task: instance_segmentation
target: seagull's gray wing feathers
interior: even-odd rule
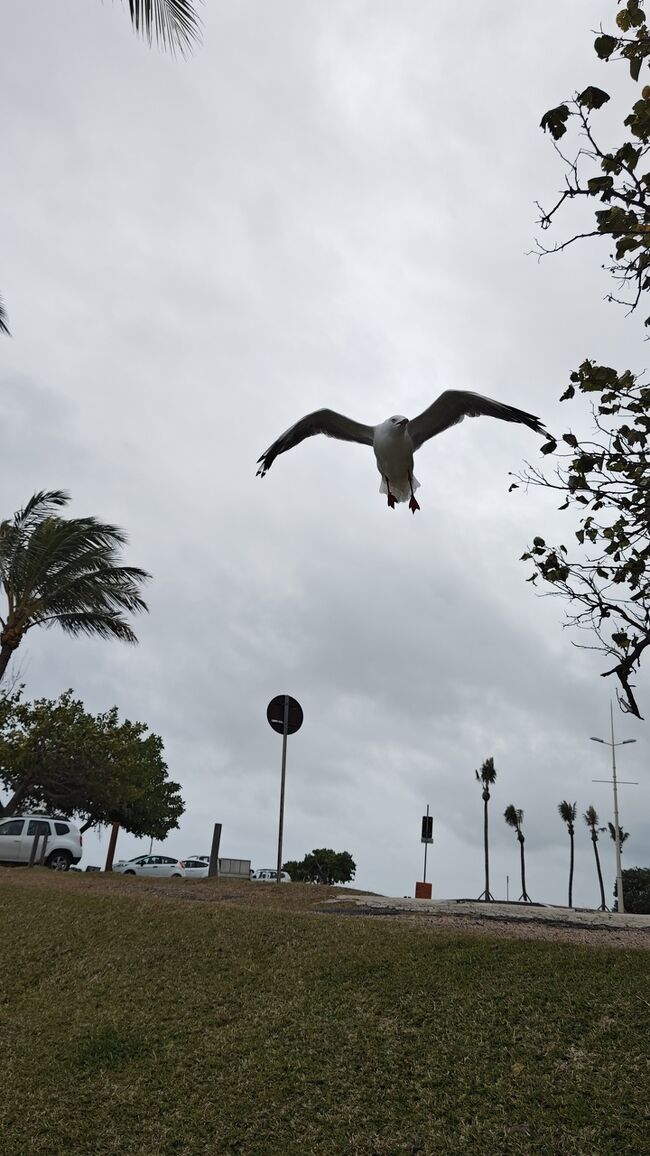
[[[303,417],[280,436],[258,459],[259,468],[257,474],[262,477],[267,473],[276,457],[297,445],[306,438],[320,433],[340,440],[355,442],[372,446],[373,442],[374,427],[362,424],[334,411],[327,409],[321,409]]]
[[[436,401],[419,415],[408,423],[408,429],[415,451],[426,441],[463,420],[465,416],[473,417],[483,415],[491,416],[502,420],[524,424],[543,436],[547,432],[537,417],[529,413],[469,391],[448,390],[442,393]]]

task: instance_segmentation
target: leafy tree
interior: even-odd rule
[[[9,794],[7,802],[0,806],[0,814],[7,816],[35,806],[68,816],[79,815],[83,830],[96,824],[117,823],[135,835],[163,839],[171,828],[175,828],[184,810],[178,784],[169,780],[160,736],[149,732],[145,723],[126,721],[119,723],[117,707],[95,716],[85,710],[82,702],[73,698],[73,692],[68,690],[56,701],[44,699],[23,703],[21,689],[0,699],[0,782]]]
[[[650,284],[650,176],[645,168],[650,147],[650,86],[644,86],[623,123],[623,140],[614,145],[600,143],[593,116],[610,100],[609,94],[598,87],[591,85],[543,115],[540,127],[551,134],[565,170],[562,190],[556,203],[548,211],[539,204],[541,229],[546,232],[554,223],[556,216],[566,205],[577,201],[596,202],[600,207],[594,210],[593,228],[574,234],[550,247],[538,242],[538,253],[542,255],[563,250],[577,241],[592,237],[605,238],[614,248],[607,267],[623,290],[629,289],[629,295],[620,302],[634,310]],[[603,61],[628,60],[631,80],[636,84],[645,60],[650,65],[650,36],[642,0],[628,0],[616,16],[616,30],[598,36],[594,42],[595,54]],[[565,156],[565,142],[557,146],[570,127],[575,127],[576,143],[571,156]],[[609,300],[619,300],[610,293]],[[644,323],[650,325],[650,316]]]
[[[488,806],[490,798],[490,786],[495,783],[497,775],[492,756],[484,761],[480,771],[475,771],[476,780],[482,785],[482,797],[484,805],[484,853],[485,875],[485,889],[480,898],[490,901],[494,899],[489,888],[489,850],[488,827]]]
[[[650,914],[650,867],[644,868],[636,867],[623,870],[622,875],[626,911],[631,913]],[[615,900],[614,910],[617,910],[617,904]],[[616,897],[616,886],[613,893]]]
[[[573,532],[578,545],[570,551],[565,545],[550,545],[539,535],[521,558],[534,564],[533,582],[540,578],[566,600],[568,623],[590,634],[589,647],[605,655],[613,663],[602,676],[615,675],[619,683],[618,701],[624,709],[642,718],[635,696],[633,678],[646,648],[650,645],[650,437],[650,387],[640,383],[628,370],[620,377],[613,369],[585,361],[571,377],[573,381],[563,397],[572,397],[576,389],[593,397],[594,437],[580,442],[570,430],[562,436],[566,450],[558,451],[554,441],[541,448],[555,453],[555,474],[549,478],[539,468],[529,466],[519,480],[560,492],[565,500],[559,509],[578,512],[578,529]]]
[[[577,812],[577,805],[574,801],[573,805],[564,799],[558,806],[558,810],[561,818],[566,823],[570,841],[570,862],[568,892],[568,905],[570,909],[573,905],[572,900],[572,891],[574,868],[574,836],[575,832],[574,823]]]
[[[346,883],[353,880],[356,870],[356,865],[349,852],[336,852],[332,849],[320,848],[306,854],[302,861],[288,861],[284,864],[282,869],[288,872],[294,882],[298,881],[331,885],[338,883]]]
[[[580,643],[605,654],[610,665],[602,674],[618,678],[620,707],[642,718],[634,693],[633,677],[650,642],[650,502],[649,477],[650,388],[630,370],[621,372],[586,358],[572,374],[561,400],[568,401],[584,393],[592,401],[593,437],[580,441],[570,429],[562,436],[562,451],[553,437],[542,448],[543,453],[554,455],[554,473],[548,477],[541,469],[528,466],[518,480],[558,491],[564,499],[561,507],[578,515],[577,546],[551,545],[538,535],[522,558],[535,564],[530,582],[540,578],[566,601],[568,623],[590,634],[590,643]],[[575,234],[549,248],[539,243],[539,254],[559,251],[585,237],[604,238],[613,248],[608,267],[624,296],[608,296],[635,309],[650,286],[650,85],[645,85],[623,124],[621,139],[611,146],[600,143],[595,126],[598,112],[610,99],[608,92],[591,85],[545,114],[540,126],[552,136],[565,168],[564,187],[556,203],[547,211],[540,206],[542,230],[548,230],[567,206],[577,200],[596,204],[593,228]],[[617,13],[615,31],[597,36],[593,47],[602,61],[627,61],[634,84],[650,57],[650,36],[641,0],[629,0]],[[573,125],[577,131],[576,147],[568,157],[557,143]]]
[[[532,902],[527,892],[526,886],[525,867],[525,855],[524,848],[525,838],[522,831],[523,815],[523,810],[515,808],[514,804],[509,804],[504,812],[504,817],[506,824],[515,830],[520,848],[520,862],[522,889],[521,899],[526,902]]]
[[[37,492],[13,518],[0,523],[0,585],[6,597],[5,617],[0,616],[0,680],[13,654],[31,627],[59,625],[67,634],[75,636],[83,634],[105,638],[114,637],[130,643],[138,642],[134,633],[123,612],[135,613],[148,610],[139,590],[150,577],[144,570],[119,565],[118,550],[127,542],[123,530],[92,517],[64,519],[55,512],[70,500],[65,491]]]
[[[599,817],[594,807],[590,805],[584,814],[584,820],[589,829],[595,856],[601,899],[601,903],[600,910],[607,910],[602,874],[600,863],[597,843],[599,836],[598,831]]]

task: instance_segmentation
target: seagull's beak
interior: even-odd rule
[[[407,418],[403,418],[398,424],[401,428],[405,428],[408,424],[408,420]]]

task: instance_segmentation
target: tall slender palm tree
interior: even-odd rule
[[[199,37],[200,22],[192,0],[128,0],[131,19],[137,32],[141,32],[150,43],[154,38],[162,48],[170,50],[173,54],[177,49],[183,55]]]
[[[513,804],[509,804],[504,813],[504,817],[507,825],[514,829],[516,833],[520,848],[520,863],[522,886],[522,890],[521,899],[525,902],[532,902],[526,890],[525,863],[524,845],[525,839],[522,829],[523,817],[523,810],[515,808]]]
[[[629,836],[629,832],[623,831],[625,830],[619,827],[619,845],[622,846]],[[608,822],[607,826],[611,837],[614,842],[616,841],[616,830],[614,825],[612,822]]]
[[[496,780],[497,774],[492,756],[484,761],[480,771],[475,771],[476,780],[482,785],[482,797],[484,805],[484,846],[485,868],[485,890],[479,898],[488,901],[494,901],[489,888],[489,853],[488,830],[488,806],[490,798],[490,787]]]
[[[564,799],[558,806],[558,811],[562,819],[566,823],[570,841],[570,861],[569,874],[568,897],[568,906],[572,908],[572,891],[574,868],[574,835],[575,831],[574,824],[577,812],[577,802],[572,804]]]
[[[596,862],[601,898],[601,903],[600,910],[607,910],[605,898],[604,888],[597,844],[599,835],[598,834],[599,817],[592,804],[587,809],[583,816],[586,823],[590,830]]]
[[[147,607],[139,591],[150,576],[145,570],[119,565],[118,550],[127,542],[123,530],[90,517],[65,519],[55,511],[69,503],[69,495],[64,491],[37,492],[13,518],[0,523],[0,586],[6,597],[6,610],[0,618],[0,680],[13,654],[31,627],[57,624],[67,633],[74,636],[82,634],[118,638],[134,644],[138,640],[123,614],[146,611]]]

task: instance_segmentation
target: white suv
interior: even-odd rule
[[[45,864],[51,868],[58,870],[68,870],[73,863],[77,864],[82,856],[82,836],[78,828],[67,819],[59,816],[35,815],[22,815],[0,819],[0,863],[28,865],[32,853],[35,837],[40,835],[37,848],[37,861],[40,861],[43,848],[43,837],[45,837]]]

